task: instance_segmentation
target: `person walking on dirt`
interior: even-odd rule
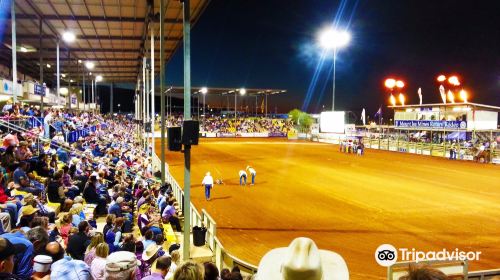
[[[205,196],[207,201],[211,200],[210,199],[210,193],[211,189],[213,186],[213,178],[210,173],[211,172],[207,172],[202,182],[202,185],[205,186]]]

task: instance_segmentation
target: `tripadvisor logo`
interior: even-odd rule
[[[443,249],[439,251],[421,251],[414,249],[402,248],[396,249],[392,244],[381,244],[375,251],[375,259],[378,264],[385,267],[391,266],[398,261],[412,261],[416,262],[437,260],[444,261],[462,261],[466,260],[471,261],[476,261],[480,259],[481,251],[462,251],[457,248],[454,250]]]

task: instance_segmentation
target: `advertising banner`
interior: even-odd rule
[[[434,120],[436,121],[430,120],[395,120],[395,126],[399,128],[411,128],[434,129],[466,129],[468,124],[464,121],[442,121]]]
[[[267,136],[272,137],[285,137],[288,135],[284,132],[272,132],[267,134],[269,135]],[[264,135],[263,137],[265,137]]]
[[[226,137],[224,138],[232,137],[236,137],[236,135],[232,133],[217,133],[217,137]]]

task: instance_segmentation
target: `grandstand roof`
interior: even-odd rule
[[[468,107],[472,107],[476,109],[484,109],[490,111],[495,111],[500,112],[500,107],[489,105],[474,103],[466,102],[468,103],[445,103],[447,104],[442,103],[422,104],[423,105],[418,104],[400,105],[392,106],[388,106],[388,108],[396,109],[417,108],[438,107],[461,107],[465,106]]]
[[[277,94],[286,93],[287,91],[283,89],[268,89],[258,88],[254,89],[250,88],[245,88],[246,92],[245,95],[249,96],[264,95],[273,95]],[[233,95],[239,92],[240,88],[227,88],[211,87],[207,87],[207,95],[224,95],[229,94]],[[184,88],[182,87],[175,87],[173,86],[166,89],[169,94],[178,95],[182,95]],[[201,92],[202,87],[192,87],[191,91],[195,94]]]
[[[78,60],[95,62],[95,68],[92,72],[103,76],[106,82],[135,82],[141,71],[141,62],[145,51],[150,45],[149,41],[144,44],[151,33],[151,27],[156,35],[155,44],[155,63],[156,71],[159,72],[159,17],[160,1],[146,0],[83,0],[79,1],[59,0],[15,0],[17,45],[18,46],[17,61],[19,71],[36,79],[39,78],[39,47],[40,33],[39,26],[42,21],[42,38],[43,64],[51,64],[51,68],[44,67],[44,77],[47,82],[51,76],[55,81],[56,63],[56,43],[65,31],[72,31],[77,37],[75,42],[68,44],[61,40],[60,47],[60,65],[61,73],[66,75],[66,80],[81,80],[83,64],[78,64]],[[172,56],[183,36],[182,19],[182,1],[166,1],[165,26],[165,59],[167,60]],[[8,24],[5,26],[4,43],[0,47],[0,62],[11,66],[11,20],[7,20]],[[197,21],[208,4],[210,0],[191,0],[191,19],[193,23]],[[19,47],[24,47],[29,51],[25,52],[19,51]]]

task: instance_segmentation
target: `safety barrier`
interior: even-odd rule
[[[440,144],[420,142],[412,142],[398,139],[382,138],[374,138],[364,137],[363,142],[366,148],[401,152],[425,155],[450,158],[450,144],[444,142]],[[470,149],[457,143],[456,149],[457,153],[456,159],[469,160],[473,160],[474,155]],[[491,151],[491,162],[493,163],[500,164],[500,149],[497,148]],[[324,142],[330,142],[335,143],[335,141],[327,141],[321,140]]]
[[[248,273],[254,273],[257,271],[257,267],[238,258],[229,253],[222,245],[222,244],[217,237],[217,225],[215,221],[204,208],[201,213],[201,214],[191,202],[189,210],[191,219],[190,222],[191,228],[195,226],[204,226],[207,228],[206,243],[213,253],[215,258],[214,262],[220,271],[224,268],[230,268],[235,265],[239,265],[240,269]],[[177,201],[181,202],[183,206],[184,198],[184,193],[180,186],[172,175],[171,175],[166,168],[165,180],[172,186],[173,194]],[[156,154],[155,154],[152,160],[159,159]]]

